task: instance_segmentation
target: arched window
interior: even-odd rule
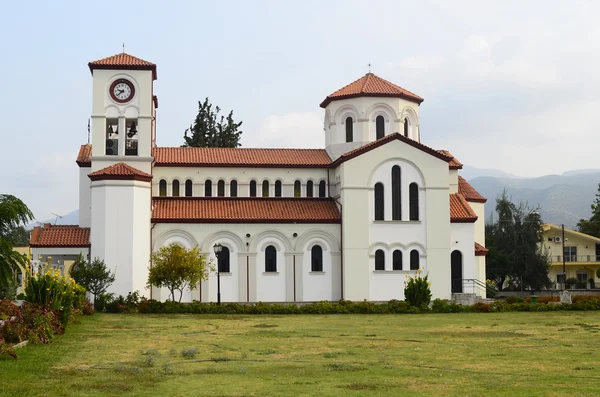
[[[237,197],[238,193],[237,191],[238,189],[238,185],[237,181],[233,180],[230,183],[230,197]]]
[[[206,180],[205,183],[204,196],[207,197],[211,197],[212,195],[212,181],[208,180]]]
[[[180,184],[178,180],[174,180],[172,183],[172,196],[175,197],[179,197],[180,193]]]
[[[313,181],[309,180],[306,185],[306,197],[313,197],[313,188],[314,186]]]
[[[218,181],[217,190],[217,195],[220,197],[224,197],[225,195],[225,182],[224,180],[220,180]]]
[[[462,254],[459,250],[454,250],[451,254],[451,293],[462,293],[463,286],[462,263]]]
[[[323,198],[326,197],[326,183],[323,179],[319,184],[319,197]]]
[[[402,251],[398,250],[395,250],[393,253],[393,270],[401,270],[403,269],[402,258]]]
[[[380,115],[376,117],[376,139],[380,139],[384,137],[385,135],[385,122],[384,117]]]
[[[277,272],[277,252],[275,247],[271,245],[270,244],[267,248],[266,246],[265,255],[265,272]]]
[[[159,185],[159,196],[164,197],[167,195],[167,184],[166,180],[162,179],[164,180],[160,180]]]
[[[255,180],[251,180],[253,181],[250,181],[249,189],[249,193],[250,197],[256,197],[257,195],[257,184]]]
[[[264,180],[262,184],[262,197],[269,197],[269,181],[265,180]]]
[[[230,251],[228,247],[222,246],[222,249],[218,256],[218,271],[221,273],[229,273],[230,271]]]
[[[301,197],[301,182],[298,180],[297,179],[294,183],[294,197]]]
[[[419,261],[419,252],[416,250],[412,250],[410,253],[410,270],[418,270],[420,266]]]
[[[311,271],[314,272],[322,272],[323,270],[323,251],[321,246],[317,245],[316,245],[312,247],[311,252]]]
[[[409,133],[409,122],[408,118],[405,118],[404,121],[404,136],[407,137],[408,137]]]
[[[384,184],[380,183],[375,184],[374,193],[375,215],[375,220],[384,220]]]
[[[191,197],[193,194],[193,184],[192,180],[188,179],[185,183],[185,196],[187,197]]]
[[[385,254],[383,250],[380,249],[375,252],[375,270],[385,270]]]
[[[275,197],[281,197],[282,195],[282,182],[279,180],[278,179],[275,183]]]
[[[353,121],[352,117],[347,117],[345,121],[346,135],[346,142],[353,142]]]
[[[401,170],[399,166],[396,165],[392,167],[391,179],[392,177],[392,220],[402,220],[401,211]]]
[[[409,186],[409,210],[410,214],[409,220],[419,220],[419,198],[418,185],[415,183],[411,183]]]

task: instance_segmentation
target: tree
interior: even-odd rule
[[[16,276],[20,269],[19,265],[24,267],[26,263],[26,259],[20,254],[13,250],[13,243],[11,242],[10,235],[13,230],[26,223],[33,220],[33,214],[25,204],[19,199],[14,196],[5,194],[0,194],[0,299],[4,297],[14,298],[16,291]]]
[[[86,261],[81,254],[79,258],[74,264],[71,271],[71,276],[76,282],[78,284],[86,288],[86,290],[94,295],[94,305],[96,305],[96,300],[98,295],[105,293],[108,288],[115,280],[115,273],[108,270],[104,261],[96,258],[91,262]]]
[[[578,230],[579,232],[597,237],[600,237],[600,183],[599,183],[595,201],[591,204],[592,214],[589,220],[581,219],[577,224]]]
[[[236,123],[233,119],[233,111],[230,111],[227,117],[221,115],[219,119],[220,108],[216,106],[213,112],[213,106],[209,101],[208,97],[202,102],[198,101],[198,113],[191,128],[185,130],[183,147],[222,147],[235,148],[242,145],[239,143],[242,131],[237,130],[243,122]]]
[[[29,244],[30,235],[31,231],[25,228],[25,227],[21,225],[12,228],[7,232],[6,238],[12,245],[17,247],[28,246]]]
[[[543,251],[543,223],[537,208],[530,208],[526,203],[520,203],[516,205],[510,201],[505,191],[496,200],[496,211],[498,215],[498,222],[486,225],[486,246],[489,250],[486,260],[486,273],[488,278],[495,281],[501,291],[506,281],[510,280],[514,287],[540,289],[549,285],[548,272],[550,268],[548,253]]]
[[[167,246],[161,247],[159,251],[152,254],[152,265],[149,270],[149,275],[148,286],[165,287],[169,289],[173,301],[175,301],[175,290],[180,291],[179,301],[181,301],[184,288],[195,289],[200,281],[208,279],[208,272],[214,270],[214,268],[197,246],[191,249],[187,249],[180,244],[174,243]]]

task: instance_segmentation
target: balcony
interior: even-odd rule
[[[579,264],[583,263],[596,264],[600,264],[600,255],[565,255],[564,258],[564,262],[567,263]],[[563,264],[563,256],[557,255],[559,256],[550,256],[550,262],[554,264],[558,263]]]

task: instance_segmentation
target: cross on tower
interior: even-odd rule
[[[368,63],[368,72],[371,73],[371,63]]]

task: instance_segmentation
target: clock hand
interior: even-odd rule
[[[123,91],[125,90],[119,90],[118,94],[116,95],[119,95],[125,92]]]

